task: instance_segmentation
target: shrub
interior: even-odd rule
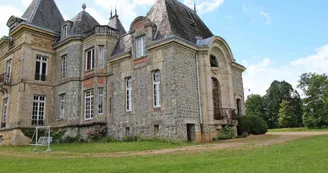
[[[241,116],[237,117],[238,122],[237,131],[237,132],[239,136],[244,134],[245,133],[251,134],[250,133],[249,123],[247,117],[248,116]]]
[[[245,138],[249,136],[248,132],[245,132],[241,135],[237,136],[237,138]]]
[[[266,123],[263,119],[263,118],[256,116],[247,116],[246,118],[249,124],[250,134],[257,135],[264,134],[268,131],[268,127]]]
[[[232,127],[230,126],[224,126],[222,130],[222,133],[216,138],[219,140],[233,139],[234,137],[234,132]]]
[[[92,140],[93,141],[98,141],[105,137],[107,134],[107,127],[101,127],[99,128],[91,129],[87,131],[87,134],[88,138]]]

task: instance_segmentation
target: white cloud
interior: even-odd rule
[[[195,0],[196,4],[197,12],[200,14],[204,14],[215,10],[221,6],[223,4],[224,0]],[[183,2],[189,7],[193,9],[194,7],[194,0],[184,0]]]
[[[268,13],[261,11],[260,10],[260,15],[265,17],[266,21],[265,25],[266,24],[267,25],[271,25],[272,24],[271,19]]]
[[[156,0],[133,0],[133,4],[144,5],[153,5],[155,1]]]
[[[243,76],[244,80],[245,96],[252,94],[259,94],[264,95],[272,82],[275,80],[279,80],[280,81],[284,80],[288,82],[296,89],[299,79],[301,74],[310,72],[323,73],[328,73],[328,44],[322,47],[317,49],[315,54],[309,56],[304,58],[300,58],[290,62],[288,62],[284,65],[276,67],[270,58],[266,58],[261,61],[250,64],[245,61],[243,61],[247,69]],[[247,90],[250,89],[250,92]]]
[[[250,10],[249,6],[248,8],[246,4],[243,4],[242,6],[243,12],[246,12]]]
[[[232,16],[225,16],[226,21],[227,20],[230,20],[231,21],[236,19]]]
[[[8,29],[9,30],[6,24],[8,20],[12,15],[21,17],[20,16],[22,15],[22,12],[17,8],[13,6],[9,6],[3,5],[5,6],[0,6],[0,37],[4,36],[5,34],[7,37],[8,33]]]
[[[32,0],[21,0],[22,5],[26,7],[27,7],[31,4]]]
[[[92,8],[86,8],[86,11],[97,20],[100,25],[106,25],[108,23],[109,19],[106,17],[105,17],[100,13],[96,10]]]

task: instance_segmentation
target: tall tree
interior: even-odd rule
[[[298,119],[296,115],[294,114],[294,110],[293,106],[287,101],[285,100],[284,99],[280,105],[280,108],[278,116],[279,116],[278,120],[279,124],[279,127],[294,127],[298,126]]]
[[[273,81],[270,86],[265,96],[264,97],[264,101],[266,109],[266,117],[269,128],[276,128],[279,126],[278,119],[278,115],[280,107],[280,103],[281,104],[283,100],[285,100],[290,103],[293,108],[294,112],[294,114],[296,114],[298,118],[298,123],[301,124],[301,119],[302,115],[301,111],[302,103],[299,95],[297,91],[293,89],[293,87],[288,83],[284,81]]]
[[[253,95],[249,95],[247,99],[245,104],[246,110],[246,115],[249,116],[258,116],[263,118],[263,120],[266,116],[265,115],[265,110],[263,102],[263,97],[260,97],[262,96],[255,94],[251,94]]]
[[[302,74],[298,87],[303,90],[305,97],[303,100],[304,101],[303,118],[303,122],[306,127],[311,128],[315,128],[328,127],[328,76],[325,74],[319,75],[321,74],[311,73],[304,73],[306,74]]]

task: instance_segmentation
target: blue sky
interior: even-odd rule
[[[286,1],[266,0],[196,0],[198,11],[200,16],[212,31],[216,35],[223,37],[229,44],[237,62],[244,65],[248,68],[244,75],[244,84],[246,95],[253,93],[264,94],[267,88],[273,80],[285,80],[296,87],[298,78],[302,73],[307,72],[328,73],[328,22],[325,22],[328,15],[328,1],[316,0],[309,1],[301,0],[290,0]],[[82,3],[86,3],[88,12],[92,15],[102,24],[106,24],[110,14],[110,10],[117,6],[119,15],[126,29],[135,17],[146,14],[155,0],[76,0],[72,1],[62,0],[55,0],[61,11],[65,19],[72,19],[81,9]],[[31,0],[0,0],[0,34],[4,35],[8,33],[5,23],[12,14],[19,16],[24,12]],[[192,6],[194,0],[180,0],[189,6]],[[247,92],[249,88],[251,92]]]

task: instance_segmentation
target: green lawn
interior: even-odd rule
[[[12,173],[17,172],[49,173],[54,172],[72,173],[79,172],[96,172],[107,173],[124,172],[128,173],[135,172],[141,173],[142,172],[186,172],[190,173],[209,172],[224,172],[243,173],[247,172],[262,173],[295,173],[304,172],[323,173],[328,171],[328,151],[327,147],[328,141],[328,136],[317,136],[291,142],[286,144],[274,145],[266,147],[254,148],[246,148],[230,149],[215,151],[204,151],[200,152],[194,151],[190,151],[186,153],[146,156],[130,156],[122,157],[100,158],[87,157],[81,158],[42,158],[47,154],[42,154],[37,158],[30,158],[2,155],[0,150],[0,172],[8,172]]]
[[[327,131],[328,133],[328,128],[326,129],[309,129],[304,127],[302,128],[287,128],[273,129],[269,129],[269,132],[325,132]]]

